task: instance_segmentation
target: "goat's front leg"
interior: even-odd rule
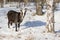
[[[18,24],[18,28],[20,28],[20,21]]]
[[[15,23],[15,27],[16,27],[15,31],[17,31],[17,23]]]
[[[20,28],[20,23],[18,23],[18,31]]]

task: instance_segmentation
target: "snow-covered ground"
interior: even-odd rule
[[[37,16],[39,15],[32,16],[33,13],[35,13],[35,7],[30,5],[28,8],[26,5],[26,8],[33,10],[31,12],[28,10],[26,15],[22,23],[21,22],[21,26],[18,32],[15,31],[14,25],[13,23],[13,27],[12,25],[10,29],[9,30],[7,23],[8,19],[7,21],[7,15],[6,15],[8,11],[12,9],[12,10],[19,11],[19,7],[18,9],[14,7],[13,9],[13,7],[11,8],[4,7],[6,8],[0,8],[0,40],[60,40],[60,19],[59,21],[60,17],[60,9],[59,11],[55,11],[54,13],[55,17],[55,29],[56,33],[48,33],[44,32],[46,31],[45,24],[46,26],[46,14],[45,14],[41,16]]]

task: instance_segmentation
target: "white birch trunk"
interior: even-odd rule
[[[54,32],[54,17],[53,6],[53,0],[46,0],[47,5],[47,9],[46,14],[47,12],[47,23],[46,27],[48,32]]]
[[[6,4],[6,0],[4,0],[4,6]]]
[[[3,0],[3,7],[6,3],[6,0]]]

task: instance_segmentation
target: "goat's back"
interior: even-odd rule
[[[12,10],[10,10],[7,14],[8,20],[14,22],[16,18],[17,18],[18,18],[20,13]],[[17,19],[17,20],[18,20],[19,19]]]

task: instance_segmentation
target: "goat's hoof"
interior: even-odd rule
[[[8,28],[10,28],[9,26]]]
[[[17,29],[16,32],[18,31]]]

